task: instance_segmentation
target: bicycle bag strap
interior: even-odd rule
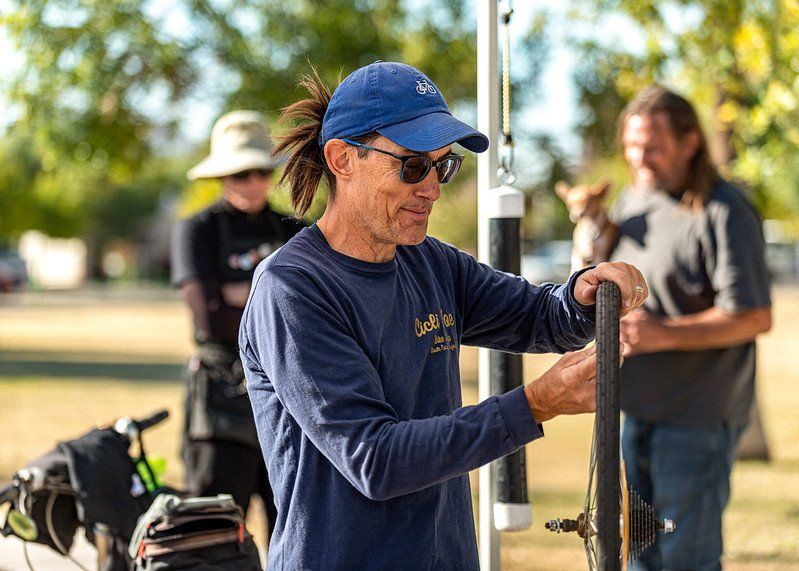
[[[240,512],[239,508],[231,494],[220,494],[216,496],[200,497],[181,499],[174,495],[168,500],[168,507],[169,513],[175,514],[188,513],[194,514],[199,513]]]
[[[174,553],[204,548],[231,543],[240,543],[244,541],[243,528],[181,535],[173,537],[155,538],[141,543],[137,556],[143,558],[156,557]]]

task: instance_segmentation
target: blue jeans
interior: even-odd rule
[[[675,522],[676,530],[669,534],[658,533],[656,543],[644,552],[630,570],[720,570],[723,549],[722,536],[722,516],[730,495],[730,477],[738,438],[742,430],[724,425],[703,429],[683,428],[644,422],[626,415],[622,435],[622,448],[625,461],[628,484],[645,501],[654,507],[659,519],[670,518]]]

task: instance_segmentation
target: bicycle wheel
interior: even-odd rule
[[[628,562],[633,561],[652,544],[658,531],[672,532],[675,524],[670,520],[658,521],[655,510],[642,501],[636,493],[627,487],[620,447],[619,375],[620,364],[619,343],[619,317],[620,295],[618,287],[614,283],[602,282],[597,293],[597,404],[590,457],[588,486],[582,513],[575,519],[557,519],[546,522],[546,528],[556,533],[575,532],[583,541],[589,569],[605,571],[625,569]]]

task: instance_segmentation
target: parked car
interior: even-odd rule
[[[572,240],[555,240],[544,243],[529,253],[522,255],[521,264],[522,277],[535,284],[546,283],[563,283],[570,277]]]
[[[28,277],[25,263],[18,254],[7,250],[0,250],[0,293],[6,293],[24,290],[27,285]]]
[[[766,262],[772,278],[775,282],[796,282],[799,278],[799,243],[795,242],[782,242],[774,241],[766,243]]]

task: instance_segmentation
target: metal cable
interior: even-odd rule
[[[29,571],[35,571],[35,570],[30,559],[28,549],[28,543],[25,541],[22,542],[23,549],[23,553],[25,561],[28,567]]]
[[[89,571],[89,570],[72,557],[69,552],[64,546],[58,537],[52,521],[52,512],[55,500],[58,494],[52,490],[49,496],[45,513],[46,526],[51,537],[63,556],[68,559],[83,571]]]
[[[513,150],[514,144],[511,129],[510,115],[511,109],[510,53],[510,22],[513,11],[512,0],[507,0],[506,7],[502,13],[502,40],[503,46],[502,55],[502,134],[500,148],[500,167],[498,175],[501,183],[510,185],[516,180],[513,171]]]
[[[502,86],[503,104],[503,134],[504,142],[512,144],[512,138],[510,130],[510,26],[509,26],[512,13],[511,1],[508,1],[508,6],[506,11],[502,14],[503,32],[503,52],[502,56],[503,68]]]

